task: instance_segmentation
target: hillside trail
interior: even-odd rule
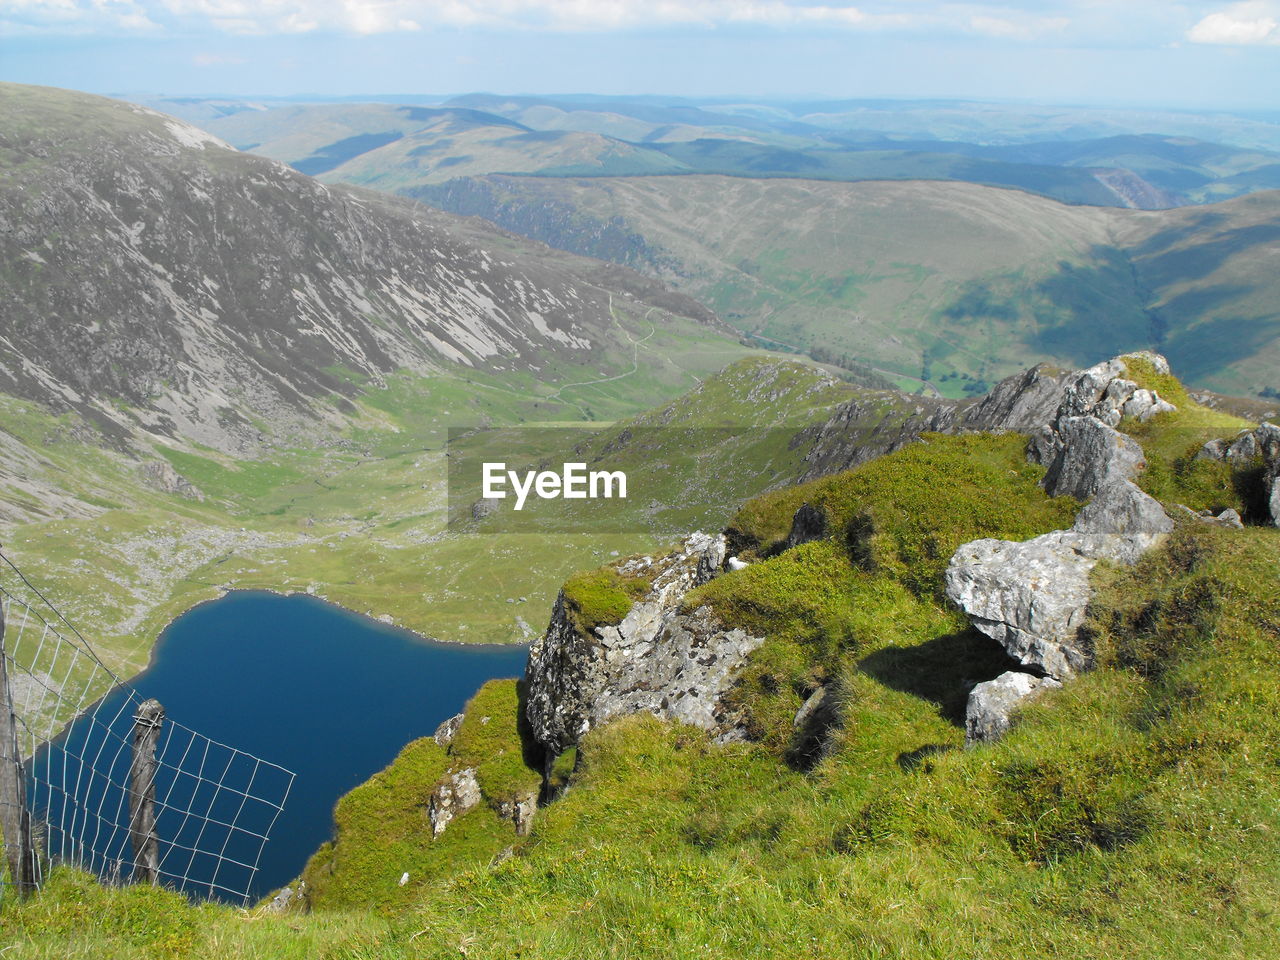
[[[589,420],[590,416],[585,408],[577,402],[562,397],[563,392],[567,389],[592,385],[620,380],[638,373],[638,354],[640,346],[656,335],[656,326],[647,319],[657,307],[650,307],[642,318],[642,322],[648,322],[651,328],[649,333],[637,341],[618,320],[614,310],[612,293],[609,293],[609,311],[613,322],[633,346],[633,360],[631,369],[621,374],[585,381],[564,384],[554,393],[545,399],[544,402],[559,401],[577,408],[582,414],[584,418]]]

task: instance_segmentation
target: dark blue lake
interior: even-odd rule
[[[296,877],[313,851],[332,835],[332,811],[338,798],[388,764],[408,741],[431,734],[441,721],[457,713],[486,679],[522,675],[528,648],[433,643],[310,597],[242,591],[195,608],[176,620],[161,636],[150,667],[130,683],[137,697],[121,689],[107,696],[34,761],[31,781],[35,811],[49,820],[49,847],[103,872],[129,874],[128,810],[129,744],[138,700],[155,697],[165,708],[156,785],[162,881],[195,894],[234,900],[245,889],[255,899]],[[297,774],[291,785],[275,764]]]

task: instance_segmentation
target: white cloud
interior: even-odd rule
[[[739,24],[780,27],[817,26],[876,28],[908,26],[921,19],[916,13],[883,12],[869,13],[849,2],[812,3],[805,0],[260,0],[0,0],[0,21],[24,24],[33,29],[75,26],[79,32],[89,32],[113,25],[124,30],[153,29],[157,21],[187,28],[204,26],[237,35],[324,30],[362,34],[415,31],[434,26],[519,28],[567,31],[595,31],[684,25],[710,27]],[[121,9],[110,16],[110,7]]]
[[[1188,31],[1187,39],[1197,43],[1223,45],[1280,45],[1280,11],[1275,3],[1252,1],[1237,3],[1205,16]]]
[[[1024,17],[1016,18],[979,14],[969,17],[969,29],[975,33],[996,38],[1028,40],[1049,33],[1060,32],[1066,29],[1072,22],[1066,17]]]
[[[906,31],[923,34],[984,36],[1016,44],[1052,38],[1070,43],[1114,43],[1120,38],[1145,37],[1158,44],[1183,36],[1188,21],[1185,6],[1165,0],[913,0],[0,0],[0,32],[14,32],[15,25],[27,32],[154,32],[159,27],[177,33],[279,34],[321,32],[362,35],[420,31],[440,27],[510,29],[564,32],[592,32],[689,27],[711,29],[740,27],[857,32]],[[1188,35],[1199,42],[1268,42],[1276,27],[1275,7],[1280,0],[1264,3],[1254,1],[1222,8],[1200,7],[1197,14],[1210,12]]]

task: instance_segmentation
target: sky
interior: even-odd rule
[[[500,93],[566,93],[749,96],[764,98],[931,97],[1199,109],[1280,110],[1280,0],[1181,3],[1162,0],[1063,0],[973,3],[907,0],[556,0],[0,0],[0,80],[68,87],[97,93],[248,96]]]

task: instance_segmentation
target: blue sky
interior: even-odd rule
[[[1280,109],[1280,0],[1192,3],[1145,0],[955,3],[932,0],[871,0],[855,4],[832,0],[213,0],[0,0],[0,79],[111,93],[270,95],[452,94],[469,91],[776,96],[993,98],[1050,102],[1262,109]]]

